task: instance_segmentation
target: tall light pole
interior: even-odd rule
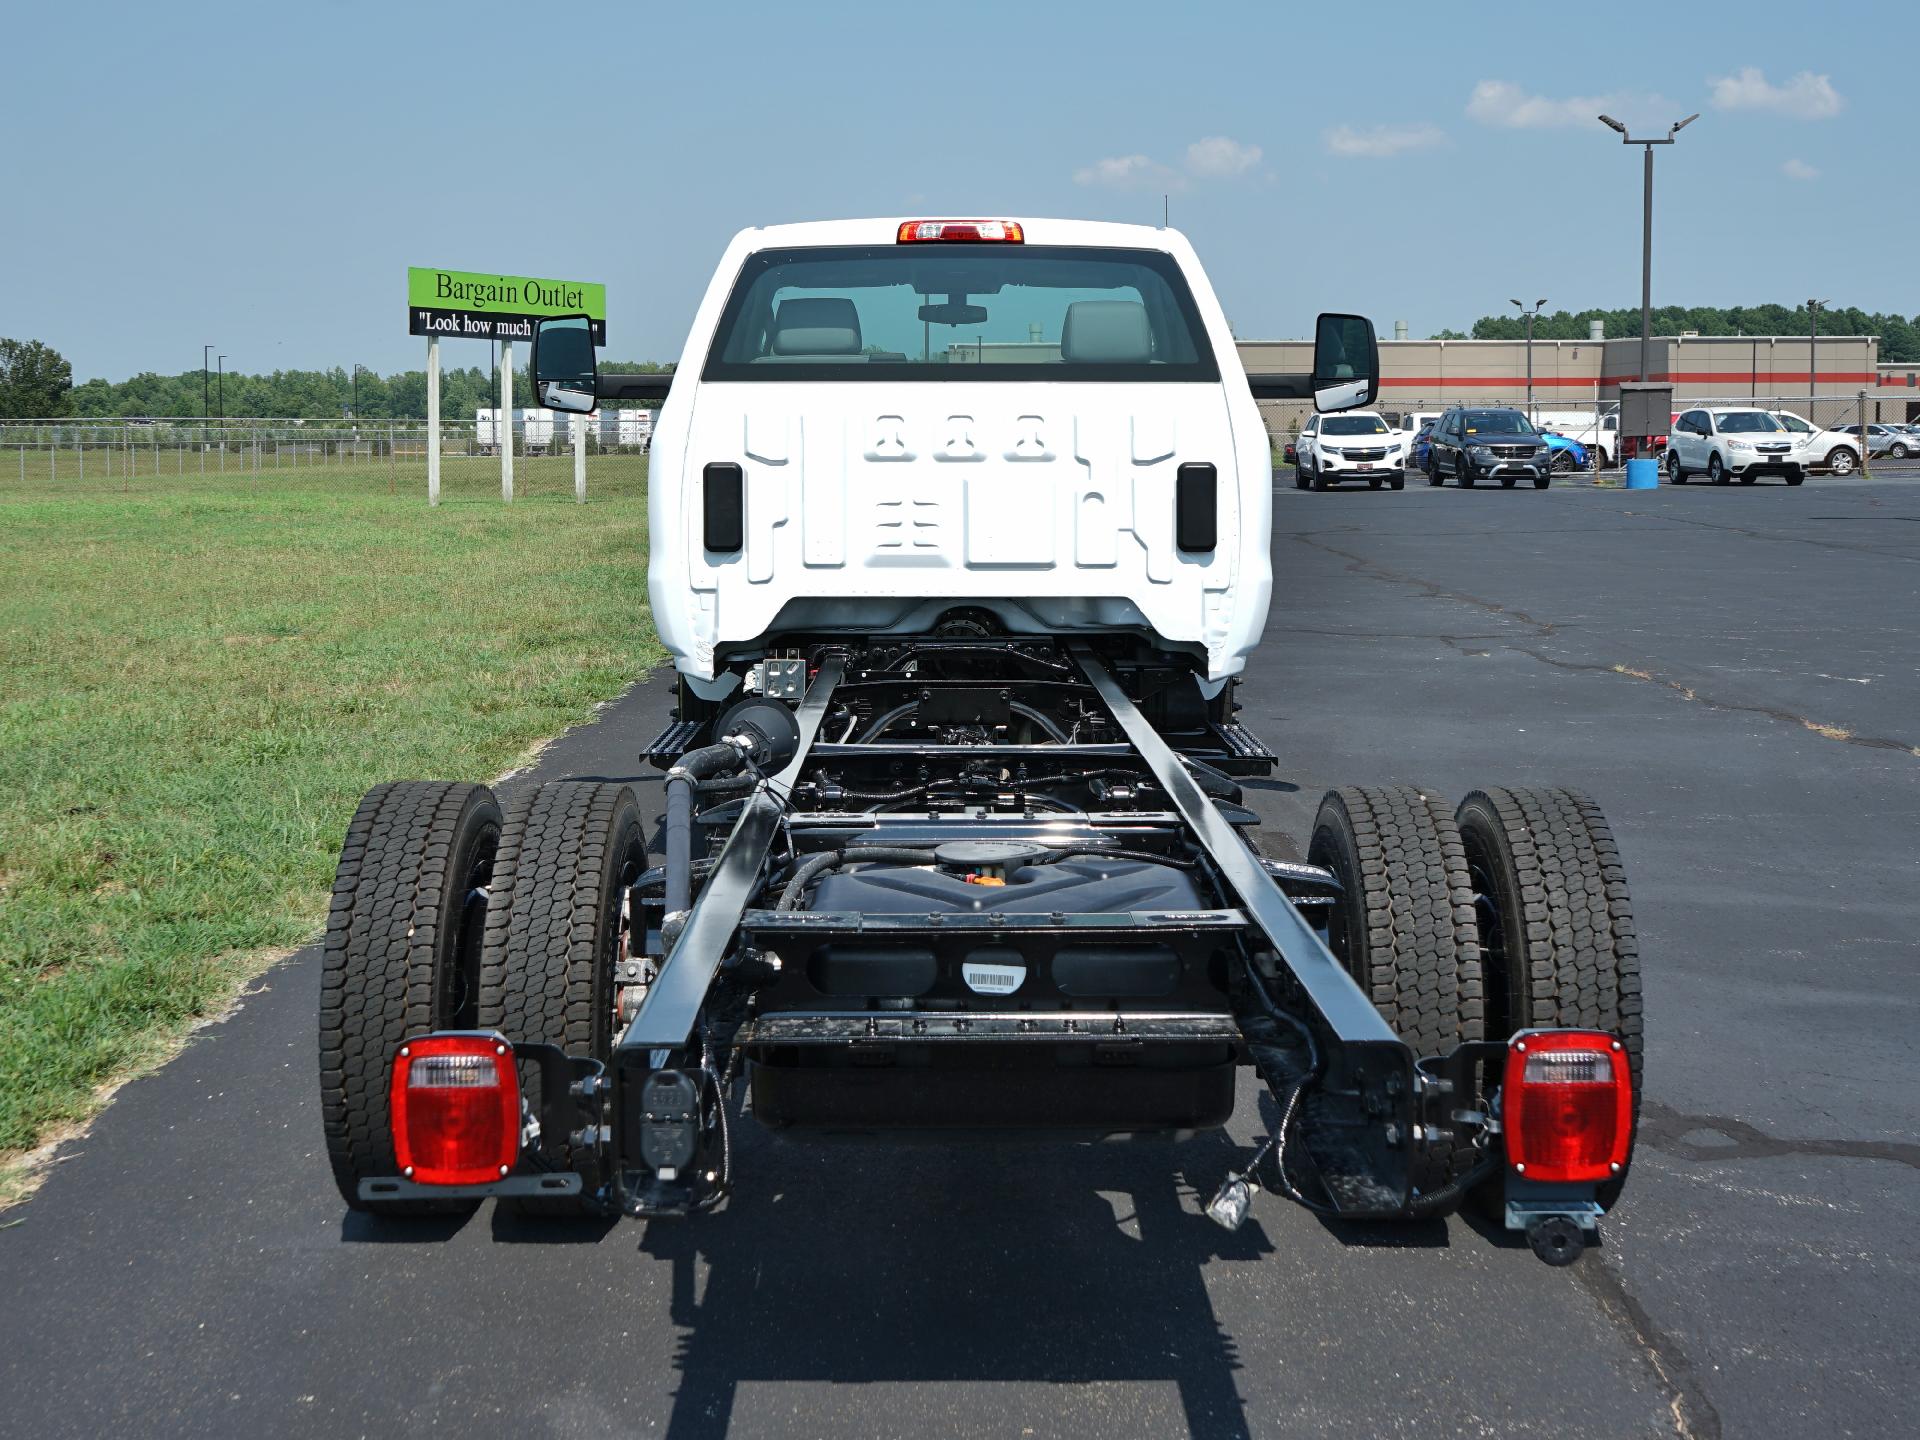
[[[1672,125],[1666,137],[1657,139],[1635,139],[1629,135],[1627,126],[1613,117],[1603,114],[1598,117],[1601,122],[1621,135],[1623,144],[1644,146],[1643,256],[1641,360],[1640,378],[1643,383],[1650,379],[1650,290],[1654,163],[1652,149],[1655,145],[1671,145],[1680,130],[1700,117],[1698,112]]]
[[[1530,311],[1519,299],[1513,299],[1509,302],[1519,308],[1526,319],[1526,399],[1528,418],[1530,422],[1534,420],[1534,386],[1532,349],[1535,319],[1547,301],[1541,297]]]
[[[1818,329],[1817,318],[1819,310],[1829,304],[1825,300],[1809,299],[1807,303],[1810,332],[1809,371],[1809,422],[1819,427],[1815,412],[1817,400],[1817,345]],[[1863,446],[1866,439],[1863,434]]]

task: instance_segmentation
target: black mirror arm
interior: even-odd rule
[[[1303,400],[1312,398],[1312,376],[1302,373],[1272,373],[1268,374],[1249,374],[1247,378],[1253,397],[1257,400]]]
[[[672,372],[629,373],[625,374],[600,372],[596,380],[596,398],[603,400],[664,400],[667,396],[674,378]]]

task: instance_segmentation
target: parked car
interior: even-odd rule
[[[1823,470],[1842,476],[1851,474],[1861,462],[1857,438],[1841,431],[1820,428],[1795,412],[1771,411],[1772,415],[1795,440],[1796,453],[1804,468],[1810,471]]]
[[[1408,455],[1408,460],[1411,467],[1426,472],[1431,448],[1431,435],[1439,417],[1435,416],[1422,422],[1413,434]]]
[[[1882,424],[1871,424],[1867,426],[1869,452],[1871,456],[1885,456],[1895,459],[1904,459],[1913,454],[1920,453],[1920,438],[1913,437]],[[1860,427],[1857,423],[1836,427],[1838,433],[1850,436],[1857,442],[1860,434]]]
[[[1754,484],[1763,474],[1779,474],[1790,486],[1803,483],[1805,469],[1794,438],[1769,411],[1748,408],[1712,407],[1682,411],[1673,423],[1665,462],[1668,482],[1683,485],[1692,474],[1704,473],[1713,484],[1726,484],[1737,478],[1743,484]]]
[[[1617,410],[1598,415],[1591,411],[1545,412],[1538,413],[1536,424],[1542,431],[1560,435],[1578,443],[1591,453],[1595,469],[1612,468],[1620,458],[1619,416]]]
[[[1598,452],[1591,452],[1579,442],[1561,434],[1543,429],[1540,435],[1549,448],[1551,468],[1556,471],[1586,470]]]
[[[1551,480],[1551,452],[1544,439],[1520,410],[1503,408],[1453,407],[1444,413],[1434,427],[1426,472],[1430,485],[1440,486],[1450,474],[1466,489],[1483,479],[1497,480],[1504,488],[1513,488],[1522,478],[1531,480],[1536,489],[1548,488]]]
[[[1406,441],[1378,414],[1369,410],[1310,416],[1295,443],[1295,482],[1298,489],[1323,490],[1348,479],[1365,480],[1373,490],[1387,484],[1397,491],[1405,486]]]

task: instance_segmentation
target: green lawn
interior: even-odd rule
[[[0,1169],[56,1126],[85,1117],[100,1087],[152,1060],[196,1018],[217,1011],[269,951],[304,941],[322,923],[337,843],[362,791],[388,778],[486,778],[507,768],[534,742],[577,722],[663,656],[653,637],[645,590],[645,467],[641,458],[594,457],[587,506],[573,504],[570,459],[521,459],[515,506],[498,503],[498,461],[449,464],[441,507],[426,507],[423,462],[208,475],[29,473],[0,465]]]

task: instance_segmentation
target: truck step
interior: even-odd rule
[[[1242,775],[1262,775],[1268,773],[1277,762],[1277,757],[1259,737],[1238,722],[1210,725],[1211,733],[1220,748],[1223,758],[1214,762],[1227,773]]]
[[[671,722],[640,751],[640,758],[666,769],[690,747],[700,728],[700,722],[689,720]]]

